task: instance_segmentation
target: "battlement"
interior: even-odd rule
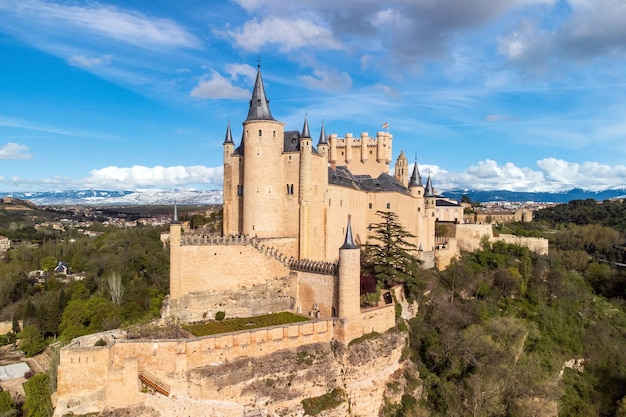
[[[338,263],[334,263],[319,261],[315,261],[304,259],[302,260],[293,260],[289,263],[289,267],[291,270],[303,272],[309,272],[317,274],[328,275],[338,275]]]

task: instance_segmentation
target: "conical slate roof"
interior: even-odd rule
[[[344,244],[342,245],[340,249],[358,249],[358,246],[354,243],[351,226],[351,216],[349,216]]]
[[[325,132],[324,122],[322,122],[322,125],[318,143],[318,145],[324,144],[328,144],[328,143]]]
[[[227,127],[226,135],[225,139],[224,144],[230,143],[234,143],[232,137],[230,122],[229,120]]]
[[[415,162],[411,177],[410,176],[409,188],[412,188],[418,186],[423,187],[422,179],[420,174],[419,171],[417,161],[415,161]]]
[[[305,118],[301,136],[301,138],[311,138],[310,132],[309,130],[308,117],[309,116],[305,115]]]
[[[245,121],[260,120],[276,120],[272,117],[269,105],[269,101],[266,96],[259,66],[251,100],[248,115]]]
[[[435,197],[434,188],[432,185],[430,174],[429,174],[426,185],[425,190],[425,196],[430,197]]]

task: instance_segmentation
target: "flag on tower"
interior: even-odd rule
[[[389,127],[389,123],[388,121],[384,123],[383,123],[382,127],[383,129],[387,129]]]

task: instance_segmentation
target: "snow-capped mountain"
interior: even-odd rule
[[[32,192],[22,192],[0,193],[0,197],[11,197],[23,200],[27,200],[38,205],[84,205],[95,206],[118,205],[172,205],[176,203],[180,205],[197,205],[222,204],[222,190],[203,191],[181,190],[159,190],[125,191],[87,190],[66,190],[64,191]]]
[[[119,205],[172,205],[176,203],[180,205],[199,205],[222,204],[223,200],[223,194],[221,190],[196,191],[184,190],[153,190],[131,191],[81,190],[76,190],[41,192],[22,192],[0,193],[0,197],[12,197],[29,201],[38,205],[83,205],[96,206]],[[572,200],[587,199],[594,199],[600,201],[611,198],[624,198],[626,194],[626,189],[594,192],[578,189],[574,189],[566,192],[515,192],[503,190],[493,190],[489,191],[477,190],[453,190],[442,192],[443,196],[458,200],[464,195],[468,195],[472,201],[481,202],[499,201],[520,202],[530,201],[564,203]]]

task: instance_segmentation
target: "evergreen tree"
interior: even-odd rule
[[[371,224],[368,228],[372,231],[370,238],[374,241],[366,243],[363,269],[375,277],[379,286],[388,287],[399,284],[403,284],[408,295],[416,292],[420,289],[419,276],[419,266],[422,262],[410,252],[417,250],[417,246],[407,240],[415,237],[400,224],[394,212],[377,211],[377,215],[382,218],[382,222]]]
[[[32,324],[35,324],[37,320],[37,316],[36,312],[35,307],[30,298],[27,302],[24,313],[23,320],[23,327],[25,327]]]

